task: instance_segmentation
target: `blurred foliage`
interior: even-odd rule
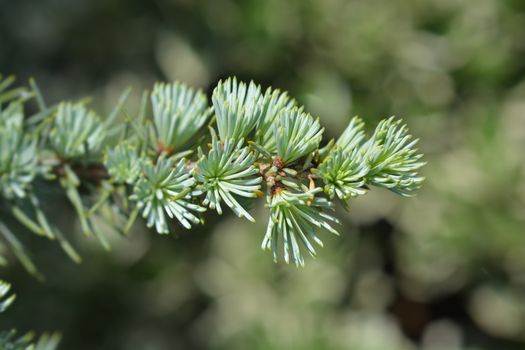
[[[377,191],[356,203],[350,202],[351,221],[345,221],[341,240],[328,241],[319,259],[300,271],[268,262],[263,253],[253,248],[264,234],[264,214],[256,210],[257,230],[232,216],[216,221],[212,230],[181,233],[177,240],[136,231],[125,242],[115,236],[111,253],[102,252],[96,244],[83,244],[84,263],[75,266],[52,245],[38,238],[28,238],[47,281],[41,284],[25,274],[19,265],[1,271],[12,284],[19,300],[0,321],[0,328],[59,329],[64,333],[62,349],[267,349],[446,350],[465,349],[509,350],[525,348],[525,186],[523,149],[525,142],[525,2],[518,0],[293,0],[135,1],[109,0],[0,1],[0,69],[24,80],[34,75],[51,101],[90,93],[101,104],[95,109],[108,112],[127,85],[135,88],[130,109],[139,104],[138,91],[155,81],[179,79],[208,90],[218,79],[233,74],[287,90],[324,122],[330,135],[340,134],[352,115],[359,115],[370,125],[392,114],[401,115],[421,141],[420,147],[427,156],[426,185],[415,200],[405,201]],[[47,210],[71,230],[78,231],[77,223],[71,222],[72,209],[57,199],[56,206]]]
[[[51,335],[45,334],[37,340],[37,343],[34,342],[34,334],[30,333],[23,335],[18,335],[15,330],[0,331],[0,349],[5,350],[55,350],[60,340],[60,334],[54,334]],[[4,312],[13,302],[17,296],[10,294],[10,284],[4,281],[0,280],[0,313]]]

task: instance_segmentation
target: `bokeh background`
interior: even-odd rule
[[[0,0],[0,71],[17,75],[21,83],[34,76],[49,102],[91,96],[95,110],[107,114],[127,85],[135,88],[127,109],[135,109],[142,89],[150,88],[154,81],[179,79],[210,92],[216,80],[232,75],[288,90],[313,114],[320,116],[328,136],[336,136],[354,114],[362,116],[371,129],[379,119],[395,114],[406,119],[429,163],[423,170],[427,180],[416,199],[403,199],[379,189],[353,201],[349,213],[343,213],[342,238],[329,237],[317,260],[308,260],[305,269],[273,264],[270,255],[259,250],[267,215],[262,205],[255,207],[256,226],[229,215],[210,219],[207,227],[169,237],[158,236],[137,225],[129,239],[113,237],[113,250],[108,253],[76,231],[73,211],[59,200],[46,209],[68,228],[84,258],[79,266],[70,261],[55,244],[21,231],[20,236],[29,246],[46,280],[38,283],[15,262],[1,271],[2,277],[12,282],[19,300],[0,320],[0,328],[16,327],[21,330],[61,330],[64,335],[61,349],[90,350],[252,349],[447,350],[508,350],[525,349],[525,0],[212,0],[208,1],[130,0]]]

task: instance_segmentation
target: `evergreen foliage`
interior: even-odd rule
[[[201,91],[196,91],[183,84],[177,82],[173,84],[159,83],[155,85],[151,95],[151,99],[153,110],[153,123],[152,133],[155,144],[162,149],[170,151],[179,149],[190,140],[206,121],[211,113],[211,109],[208,106],[205,94]]]
[[[192,224],[199,224],[199,218],[191,211],[201,212],[205,209],[196,204],[192,203],[192,196],[191,189],[195,184],[195,180],[185,166],[185,159],[182,159],[175,164],[173,159],[161,157],[157,159],[155,165],[149,160],[143,167],[143,175],[137,182],[134,188],[134,194],[129,198],[137,202],[137,208],[142,210],[142,215],[146,219],[148,227],[154,227],[158,233],[169,233],[169,229],[165,214],[170,218],[176,218],[185,228],[190,229]]]
[[[178,82],[155,84],[149,100],[146,92],[136,116],[129,115],[124,106],[128,91],[123,94],[114,111],[105,118],[88,109],[84,102],[67,101],[48,107],[34,82],[28,87],[11,89],[13,78],[0,81],[0,223],[1,245],[9,247],[31,273],[38,273],[12,226],[15,220],[36,234],[57,240],[66,253],[75,260],[81,260],[63,232],[46,218],[37,189],[37,181],[54,182],[70,201],[77,214],[83,234],[98,237],[103,246],[110,247],[99,226],[102,218],[118,232],[126,233],[139,215],[144,217],[147,225],[164,234],[204,223],[207,208],[223,214],[223,203],[239,217],[255,221],[249,211],[252,201],[266,193],[266,205],[269,211],[268,226],[262,242],[262,248],[272,250],[274,261],[284,256],[284,261],[304,265],[303,252],[315,257],[314,245],[323,246],[318,229],[337,234],[339,221],[333,216],[334,204],[332,200],[337,197],[347,209],[350,198],[365,194],[371,186],[383,187],[404,196],[413,196],[424,179],[417,173],[424,163],[406,126],[393,117],[381,121],[368,140],[361,118],[353,118],[338,140],[323,141],[323,130],[318,118],[313,117],[285,92],[269,88],[263,93],[261,87],[253,82],[243,83],[232,77],[219,82],[212,94],[210,107],[204,93]],[[38,112],[26,114],[37,106]],[[206,122],[211,130],[205,133]]]
[[[252,217],[234,197],[238,196],[250,198],[256,197],[260,187],[261,177],[255,177],[258,173],[258,169],[254,166],[255,158],[248,147],[243,147],[243,138],[238,143],[233,139],[228,139],[223,142],[219,142],[212,128],[212,145],[211,149],[207,155],[203,154],[202,149],[199,148],[199,155],[200,159],[195,172],[195,178],[200,184],[200,191],[205,194],[204,204],[222,214],[221,201],[223,201],[240,217],[244,217],[251,221],[255,221]]]
[[[8,331],[0,331],[0,349],[5,350],[52,350],[56,349],[60,340],[60,334],[43,334],[35,343],[35,335],[31,332],[19,336],[15,330],[10,330]],[[9,294],[11,286],[7,282],[0,280],[0,313],[4,312],[12,303],[15,298],[15,294]]]

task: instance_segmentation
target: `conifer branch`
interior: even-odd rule
[[[109,247],[103,231],[96,224],[108,209],[123,217],[108,223],[118,232],[128,232],[138,216],[144,217],[147,226],[162,234],[170,233],[179,225],[187,229],[204,223],[204,212],[211,209],[221,215],[227,206],[238,216],[255,221],[249,209],[254,201],[265,194],[269,220],[261,247],[271,250],[275,261],[282,255],[285,261],[304,266],[304,253],[316,256],[315,246],[322,246],[321,231],[338,234],[338,219],[330,212],[336,207],[332,201],[336,198],[347,208],[354,197],[363,195],[374,186],[386,188],[403,196],[413,196],[425,179],[418,173],[424,163],[406,126],[393,117],[381,121],[371,136],[367,137],[363,120],[355,116],[337,140],[324,140],[320,119],[312,116],[285,92],[269,88],[264,92],[255,82],[245,83],[232,78],[219,82],[211,97],[211,107],[204,93],[179,82],[156,84],[150,94],[144,94],[140,110],[130,115],[124,108],[129,91],[125,91],[108,118],[104,119],[82,102],[61,102],[53,107],[48,105],[33,81],[28,88],[12,88],[13,78],[0,79],[0,225],[10,238],[7,243],[28,269],[36,272],[29,255],[3,218],[9,216],[40,236],[58,240],[66,253],[76,260],[81,260],[64,233],[48,220],[35,190],[36,180],[55,182],[74,208],[84,233],[98,238],[103,246]],[[24,115],[24,105],[34,103],[41,110],[33,115]],[[210,128],[209,134],[203,127],[207,122]]]

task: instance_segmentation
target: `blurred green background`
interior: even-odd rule
[[[94,109],[107,114],[127,85],[135,88],[128,110],[135,109],[141,92],[158,80],[182,80],[209,92],[217,80],[232,75],[288,90],[313,114],[319,115],[329,137],[338,135],[353,114],[362,116],[371,129],[379,119],[395,114],[407,121],[429,163],[423,170],[427,180],[416,199],[403,199],[379,189],[351,203],[350,213],[340,213],[344,218],[341,238],[329,237],[317,260],[310,259],[303,271],[291,266],[274,265],[269,254],[259,250],[267,215],[262,203],[255,208],[256,226],[228,215],[218,218],[210,215],[207,227],[165,238],[137,226],[129,239],[114,237],[110,254],[78,233],[71,208],[57,201],[48,210],[69,229],[85,259],[79,266],[68,260],[55,244],[20,231],[20,238],[27,242],[47,280],[39,283],[14,262],[0,275],[13,283],[19,301],[0,319],[0,328],[60,330],[65,334],[61,349],[90,350],[240,349],[461,350],[471,349],[506,350],[525,349],[525,0],[212,0],[208,1],[40,0],[0,0],[0,71],[17,75],[21,83],[34,76],[50,102],[92,95]]]

